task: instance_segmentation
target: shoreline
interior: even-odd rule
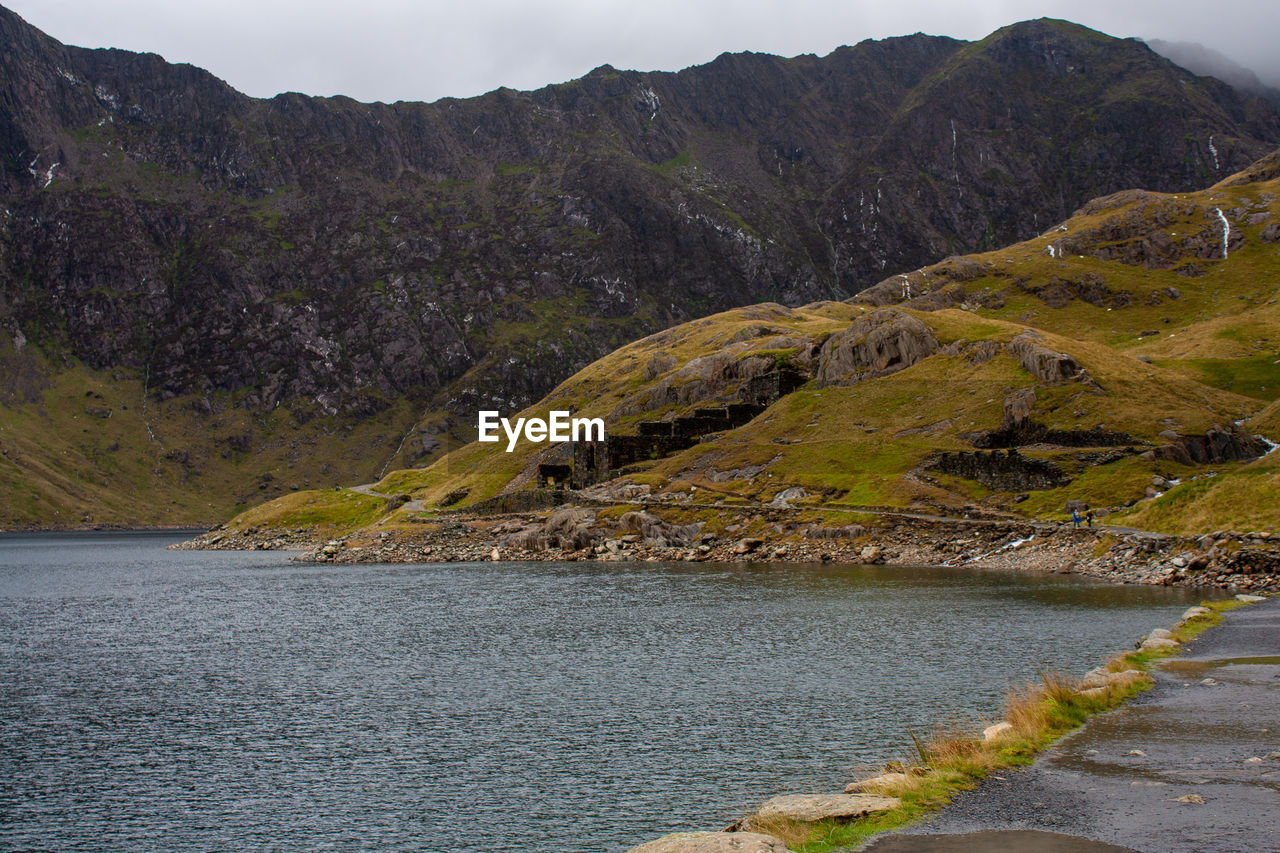
[[[864,848],[903,830],[912,831],[925,821],[935,820],[954,804],[954,797],[983,785],[989,777],[1034,766],[1041,757],[1065,737],[1084,730],[1094,718],[1119,709],[1157,684],[1151,665],[1182,654],[1187,643],[1223,621],[1224,613],[1264,598],[1242,594],[1234,598],[1189,608],[1170,629],[1155,629],[1143,637],[1135,649],[1118,653],[1080,678],[1042,672],[1042,683],[1015,687],[1006,694],[1000,720],[977,733],[940,725],[924,741],[912,735],[916,759],[888,762],[878,774],[849,783],[842,794],[822,793],[778,796],[761,805],[759,809],[718,832],[676,832],[632,847],[627,853],[700,853],[705,850],[802,851],[806,853],[827,853]],[[984,850],[983,838],[953,849]]]
[[[455,513],[324,538],[305,528],[265,529],[216,527],[172,548],[200,550],[292,550],[298,562],[341,564],[510,561],[763,562],[955,567],[1070,574],[1116,583],[1213,588],[1237,592],[1280,591],[1280,542],[1268,532],[1221,531],[1189,537],[1104,527],[1089,528],[1009,519],[932,517],[907,513],[823,510],[821,514],[843,516],[844,525],[810,521],[816,511],[793,508],[727,507],[696,509],[629,504],[609,507],[564,507],[551,511],[482,516]],[[720,515],[718,532],[710,532],[705,517],[709,511]]]
[[[143,532],[206,533],[216,528],[216,524],[209,523],[143,525],[119,523],[95,523],[78,525],[23,525],[8,527],[0,527],[0,535],[11,534],[70,533],[116,532]]]

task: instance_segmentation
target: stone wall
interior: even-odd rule
[[[932,465],[932,469],[947,474],[977,481],[986,487],[1002,491],[1019,491],[1057,488],[1071,481],[1056,464],[1045,460],[1024,457],[1015,450],[1010,449],[1006,451],[942,453]]]

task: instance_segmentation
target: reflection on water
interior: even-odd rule
[[[991,717],[1005,688],[1044,667],[1083,671],[1155,626],[1170,624],[1195,597],[1178,590],[1086,584],[1065,577],[882,567],[672,564],[295,565],[279,554],[166,552],[172,534],[0,536],[0,848],[200,850],[243,847],[480,851],[617,851],[673,828],[719,827],[770,794],[801,789],[838,790],[856,764],[891,759],[916,731],[949,714]]]

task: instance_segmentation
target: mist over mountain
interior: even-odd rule
[[[1254,71],[1238,63],[1219,51],[1194,42],[1172,42],[1159,39],[1145,39],[1146,44],[1153,50],[1178,65],[1198,75],[1215,77],[1246,93],[1267,98],[1274,103],[1280,103],[1280,69],[1271,69],[1265,81]]]

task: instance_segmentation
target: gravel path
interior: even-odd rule
[[[1280,597],[1227,613],[1224,622],[1188,645],[1186,652],[1155,671],[1156,686],[1116,711],[1095,718],[1083,729],[1056,744],[1031,767],[997,774],[910,833],[886,836],[865,849],[879,853],[1024,850],[1099,851],[1122,849],[1168,853],[1215,851],[1280,852]]]

